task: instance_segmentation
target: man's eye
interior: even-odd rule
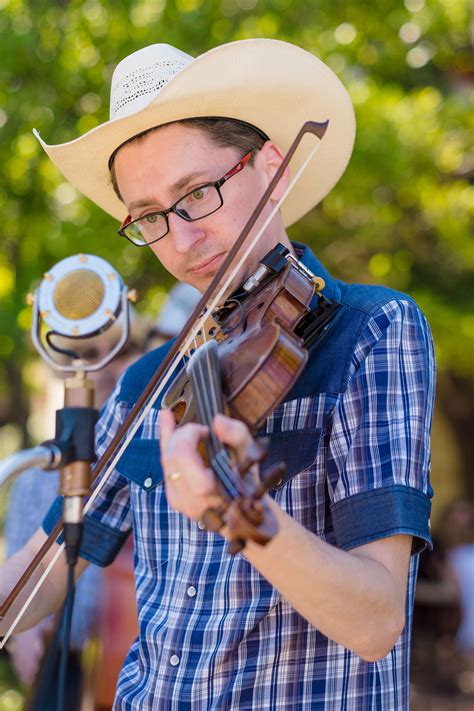
[[[158,219],[158,215],[154,214],[149,214],[144,217],[147,223],[152,224],[156,223]]]
[[[195,200],[198,201],[202,200],[205,196],[208,190],[208,188],[198,188],[191,193],[191,197]]]

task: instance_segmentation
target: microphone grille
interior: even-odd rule
[[[86,318],[92,315],[100,306],[103,300],[105,291],[103,281],[97,273],[89,269],[77,269],[68,273],[61,279],[57,283],[54,290],[54,303],[56,308],[60,315],[67,319],[76,320]]]

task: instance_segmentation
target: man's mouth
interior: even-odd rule
[[[211,257],[207,257],[196,265],[188,269],[187,271],[195,275],[205,275],[212,272],[215,272],[217,268],[221,265],[227,253],[223,252]]]

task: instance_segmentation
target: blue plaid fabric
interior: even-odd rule
[[[83,555],[104,564],[131,528],[134,534],[136,587],[140,632],[127,657],[118,684],[114,711],[194,711],[240,709],[343,711],[401,711],[408,708],[408,673],[410,634],[418,551],[429,544],[429,439],[434,391],[434,356],[428,325],[415,304],[407,298],[392,298],[364,313],[355,342],[345,346],[346,355],[328,366],[328,372],[340,371],[342,387],[319,391],[318,380],[310,368],[293,394],[269,418],[264,429],[272,441],[270,460],[284,459],[289,467],[285,480],[272,493],[282,509],[327,543],[346,549],[401,532],[414,536],[406,603],[406,627],[389,655],[372,664],[327,638],[300,616],[242,555],[229,556],[226,541],[168,507],[161,475],[156,438],[159,409],[151,411],[88,516],[89,530]],[[125,388],[121,382],[104,410],[97,429],[98,454],[104,450],[133,404],[124,397]],[[51,529],[55,516],[53,510],[44,525]],[[350,308],[360,309],[355,301]]]

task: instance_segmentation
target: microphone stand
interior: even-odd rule
[[[95,461],[94,432],[99,413],[94,407],[94,383],[85,377],[84,371],[77,371],[74,376],[65,380],[64,407],[56,412],[56,433],[54,439],[44,444],[59,448],[63,454],[61,464],[59,494],[64,497],[63,519],[64,523],[64,537],[68,564],[76,565],[82,534],[82,521],[83,499],[89,494],[91,463]]]
[[[33,307],[32,340],[42,359],[55,369],[69,374],[64,387],[64,407],[56,412],[55,437],[37,447],[17,453],[0,463],[0,486],[20,472],[31,467],[47,470],[60,470],[59,494],[63,497],[63,535],[68,571],[67,593],[62,616],[61,644],[58,637],[55,641],[56,647],[62,646],[57,701],[57,711],[65,711],[66,669],[74,595],[74,574],[82,539],[84,498],[90,494],[91,464],[96,461],[94,432],[99,413],[94,408],[94,382],[87,378],[87,373],[100,370],[119,353],[128,340],[130,331],[131,305],[136,299],[136,291],[128,290],[118,273],[104,260],[93,255],[80,254],[61,261],[48,272],[34,294],[29,295],[29,302]],[[80,359],[74,351],[65,350],[50,342],[51,335],[82,339],[101,334],[115,323],[121,323],[122,329],[120,337],[105,358],[93,363]],[[76,312],[68,302],[75,303],[78,290],[76,283],[84,284],[81,270],[95,273],[95,280],[85,282],[90,292],[90,308]],[[54,359],[51,350],[74,358],[66,364]],[[70,298],[58,307],[56,296],[58,287]],[[1,648],[12,632],[25,608],[23,608],[2,642]],[[49,349],[43,343],[41,321],[50,328],[45,338]],[[98,291],[98,280],[101,284],[100,295]],[[81,300],[83,287],[78,291]],[[0,615],[4,615],[3,603]]]
[[[85,377],[85,372],[78,370],[73,377],[68,378],[65,383],[64,398],[64,407],[56,412],[56,429],[55,438],[45,444],[59,448],[63,454],[61,463],[59,494],[63,496],[64,543],[68,570],[67,592],[62,617],[62,639],[57,702],[57,711],[64,711],[65,705],[67,662],[75,588],[74,573],[82,540],[83,524],[83,498],[88,495],[90,487],[91,463],[96,460],[94,444],[94,431],[99,412],[94,408],[94,383]]]
[[[0,487],[14,478],[23,471],[30,468],[41,469],[48,471],[56,469],[60,466],[62,459],[62,453],[56,446],[52,445],[43,444],[32,448],[23,450],[8,457],[4,461],[0,463]]]

